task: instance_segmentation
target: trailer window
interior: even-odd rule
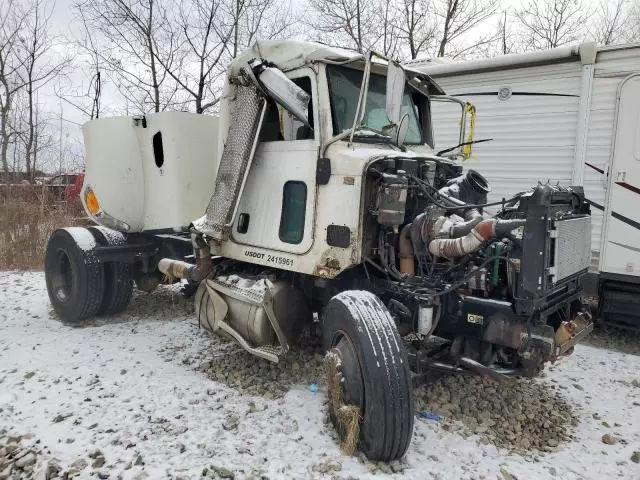
[[[263,123],[260,140],[264,142],[277,141],[307,140],[314,138],[314,125],[313,98],[309,100],[308,115],[308,121],[311,128],[306,126],[292,115],[285,109],[271,100],[268,101],[267,109]],[[307,76],[298,78],[291,80],[299,87],[312,97],[311,78]]]
[[[306,184],[300,181],[287,181],[283,188],[283,197],[279,233],[280,240],[286,243],[297,244],[303,240],[305,218],[307,189]]]

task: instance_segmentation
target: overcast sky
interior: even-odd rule
[[[62,111],[62,126],[63,136],[68,136],[69,141],[75,143],[78,149],[82,150],[81,124],[85,122],[86,118],[83,114],[60,99],[54,94],[57,86],[67,87],[71,85],[82,86],[86,91],[90,80],[80,68],[75,67],[66,77],[62,77],[41,89],[38,96],[38,100],[45,112],[49,112],[48,116],[56,122],[60,122],[59,118]],[[63,39],[71,39],[79,37],[78,25],[74,20],[73,4],[75,0],[57,0],[54,6],[51,21],[52,30]],[[122,108],[122,101],[107,77],[103,74],[102,89],[102,110],[108,115],[111,106],[118,105]],[[486,22],[479,28],[488,32],[495,32],[497,18]],[[500,3],[505,8],[516,8],[521,5],[521,0],[504,0]],[[294,9],[301,9],[306,0],[291,0]],[[69,54],[69,46],[60,41],[60,53]]]

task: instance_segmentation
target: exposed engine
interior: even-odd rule
[[[591,320],[581,309],[579,280],[589,266],[590,244],[590,214],[581,187],[565,187],[540,184],[503,201],[487,203],[487,195],[491,190],[488,181],[476,171],[470,170],[463,174],[460,167],[449,162],[430,159],[383,158],[369,168],[368,197],[371,205],[367,222],[368,265],[376,267],[375,285],[385,290],[389,308],[403,333],[415,333],[420,341],[414,342],[419,349],[433,335],[449,340],[429,362],[446,357],[451,368],[465,367],[481,373],[506,373],[514,375],[533,375],[548,361],[570,352],[572,342],[566,341],[590,332]],[[497,212],[490,216],[485,210],[492,206]]]

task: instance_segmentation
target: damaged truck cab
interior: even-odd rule
[[[412,389],[431,370],[485,375],[495,379],[536,375],[545,364],[571,352],[578,340],[592,330],[591,318],[582,308],[580,280],[589,265],[590,213],[581,187],[540,184],[500,202],[486,202],[491,185],[478,171],[464,170],[457,158],[465,141],[464,115],[473,108],[462,103],[460,144],[447,157],[434,151],[430,109],[432,101],[452,101],[431,78],[374,53],[365,55],[306,42],[259,42],[229,65],[219,118],[175,112],[93,120],[84,127],[88,166],[81,199],[97,227],[60,229],[51,236],[46,255],[46,280],[52,305],[65,322],[121,312],[129,302],[133,285],[148,292],[164,281],[182,281],[187,292],[195,293],[195,309],[201,326],[232,339],[252,354],[276,363],[298,345],[303,329],[321,332],[326,357],[330,415],[341,437],[375,460],[401,458],[410,443],[414,418]]]
[[[297,56],[291,57],[292,46],[289,42],[265,43],[239,56],[229,68],[229,83],[222,102],[221,132],[230,132],[230,127],[241,120],[233,117],[234,112],[246,112],[244,107],[236,108],[242,100],[236,93],[243,71],[250,62],[262,54],[307,95],[304,99],[305,119],[301,120],[272,98],[266,99],[259,133],[255,134],[255,151],[233,218],[234,225],[228,229],[227,240],[220,243],[219,253],[230,258],[247,258],[250,262],[330,279],[361,263],[363,228],[361,205],[364,200],[364,181],[369,163],[397,148],[385,137],[368,130],[357,131],[353,140],[348,135],[353,125],[367,60],[364,56],[296,41]],[[404,107],[410,116],[407,140],[415,150],[405,154],[412,156],[433,152],[426,142],[431,142],[431,132],[428,96],[406,92]],[[380,129],[389,123],[385,113],[386,65],[372,63],[372,72],[368,87],[366,119]],[[424,92],[441,93],[438,86],[433,84]],[[252,136],[248,128],[242,128],[241,135]]]

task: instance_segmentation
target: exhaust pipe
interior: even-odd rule
[[[194,245],[196,260],[196,264],[194,265],[184,261],[165,258],[161,259],[158,264],[158,269],[172,281],[179,279],[185,279],[190,283],[199,283],[210,276],[213,272],[213,267],[210,249],[208,245],[201,235],[192,234],[192,241]]]

